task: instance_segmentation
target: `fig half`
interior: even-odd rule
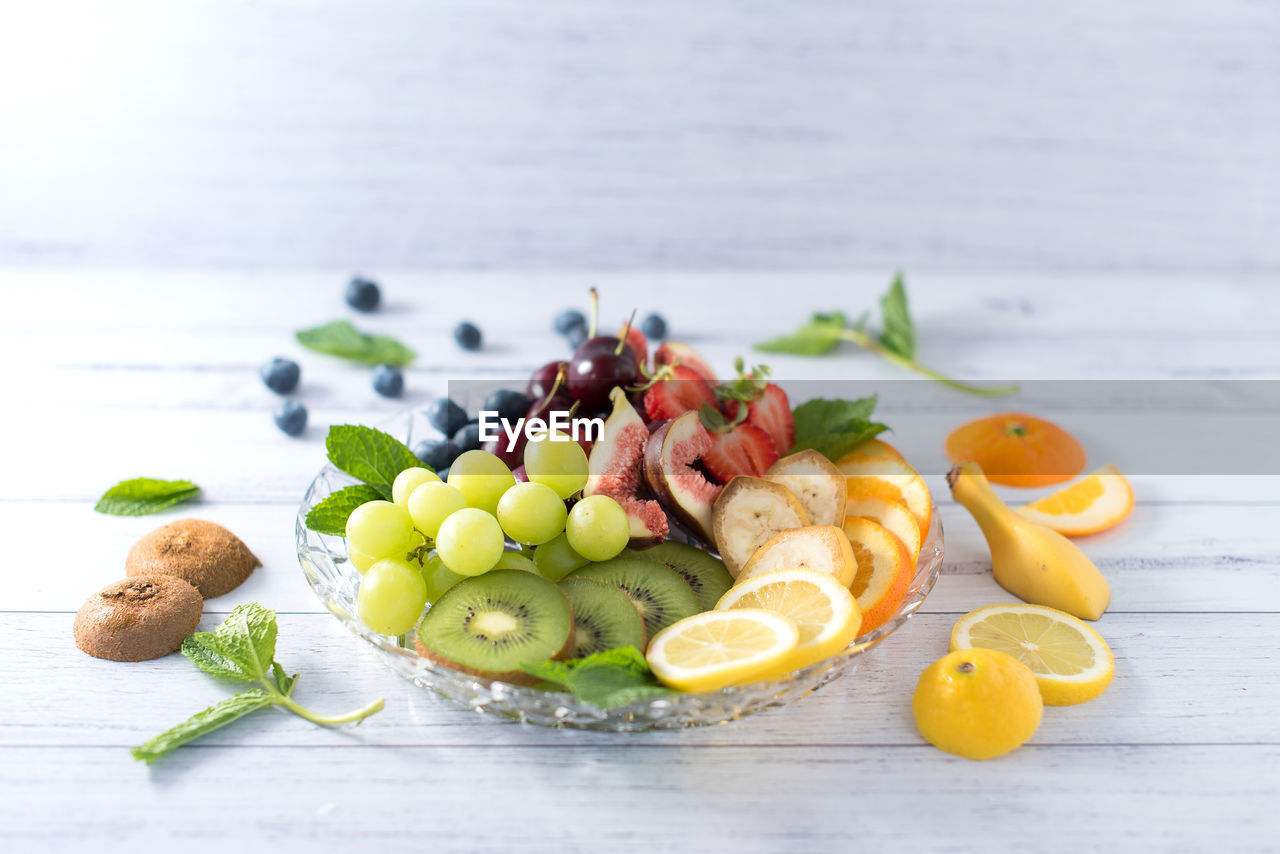
[[[711,437],[701,423],[697,411],[693,410],[662,424],[649,438],[644,457],[644,477],[662,505],[704,542],[713,543],[712,507],[722,488],[706,479],[692,464],[711,447]]]
[[[609,393],[614,406],[604,425],[600,438],[592,446],[588,460],[589,476],[583,491],[584,496],[605,495],[617,501],[627,514],[630,523],[631,545],[638,548],[659,543],[670,533],[667,516],[659,502],[644,495],[645,483],[643,468],[646,446],[650,439],[648,427],[633,407],[621,387],[616,387]]]

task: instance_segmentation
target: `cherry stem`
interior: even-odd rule
[[[594,338],[597,332],[599,308],[599,296],[597,288],[591,287],[589,290],[592,304],[591,317],[588,332],[588,338]]]
[[[567,370],[567,364],[562,362],[559,366],[552,386],[548,393],[539,405],[539,412],[545,411],[566,378]]]
[[[614,356],[620,356],[622,351],[627,345],[629,331],[634,320],[636,311],[634,308],[631,314],[621,331],[619,335],[619,342],[614,352]]]

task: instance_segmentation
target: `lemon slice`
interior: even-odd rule
[[[1099,696],[1111,682],[1114,675],[1114,658],[1107,644],[1095,630],[1070,614],[1048,607],[1028,604],[1006,604],[982,607],[962,617],[953,628],[950,650],[981,648],[997,650],[1012,656],[1027,665],[1036,677],[1045,705],[1071,705],[1085,702]]]
[[[789,672],[791,656],[799,641],[799,632],[793,621],[774,613],[756,608],[706,611],[680,620],[658,633],[651,641],[646,656],[650,667],[659,680],[669,687],[682,691],[713,691],[727,686],[771,678]]]
[[[828,658],[846,648],[857,636],[861,621],[861,612],[853,595],[839,580],[830,574],[810,569],[794,568],[776,570],[741,581],[728,591],[715,606],[717,610],[749,608],[759,608],[786,617],[796,624],[800,640],[791,656],[790,669],[799,669]]]
[[[1081,536],[1099,532],[1117,525],[1129,515],[1134,505],[1133,491],[1127,479],[1112,465],[1106,465],[1093,472],[1075,484],[1016,509],[1020,515],[1068,536]]]

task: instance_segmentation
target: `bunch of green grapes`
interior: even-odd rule
[[[616,501],[603,495],[581,498],[568,510],[565,501],[580,492],[588,479],[588,458],[580,445],[564,437],[549,437],[527,444],[523,459],[527,481],[518,483],[509,467],[494,454],[479,450],[466,451],[452,463],[446,483],[426,467],[403,470],[392,485],[393,501],[371,501],[354,509],[346,525],[349,559],[363,575],[357,602],[361,619],[379,634],[400,635],[412,629],[428,602],[432,602],[464,577],[480,575],[496,568],[520,568],[558,580],[589,561],[605,560],[619,554],[630,539],[630,525],[626,513]],[[505,551],[508,539],[533,550],[532,559],[524,552]]]

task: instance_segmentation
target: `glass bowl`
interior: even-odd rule
[[[840,654],[779,679],[729,687],[713,692],[672,694],[607,709],[583,702],[570,694],[546,691],[483,679],[457,671],[419,656],[413,647],[412,634],[395,638],[374,633],[357,618],[356,599],[361,574],[348,562],[344,538],[319,534],[305,527],[306,513],[329,494],[356,481],[327,464],[309,485],[296,518],[296,547],[302,571],[321,603],[349,629],[370,644],[389,667],[404,678],[473,710],[544,726],[627,732],[725,723],[797,700],[858,667],[862,656],[903,625],[915,613],[936,582],[943,562],[943,534],[936,509],[910,587],[894,617],[858,639]],[[405,412],[380,428],[405,439],[410,446],[424,438],[440,437],[421,412]]]

